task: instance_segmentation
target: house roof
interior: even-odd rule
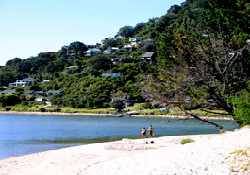
[[[87,53],[93,52],[97,52],[100,53],[102,51],[98,49],[90,49],[86,51],[88,52]]]
[[[16,93],[16,90],[5,90],[3,91],[1,92],[3,93]]]
[[[49,90],[51,91],[47,91],[47,93],[62,93],[62,91],[56,90],[58,91],[54,90]]]
[[[140,57],[145,58],[152,58],[155,52],[146,52]]]
[[[113,97],[111,98],[114,102],[115,100],[126,101],[127,99],[123,97]]]

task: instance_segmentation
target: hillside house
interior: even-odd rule
[[[123,40],[125,38],[122,36],[118,36],[114,38],[117,40]]]
[[[155,52],[146,52],[141,56],[141,60],[150,61],[154,60],[156,55]]]
[[[136,45],[140,43],[141,38],[129,38],[129,41],[131,45]]]
[[[17,81],[13,83],[9,83],[9,87],[17,87],[18,86],[25,87],[31,84],[34,80],[33,78],[26,78],[22,80],[15,80]]]
[[[126,63],[133,63],[134,61],[134,59],[130,58],[112,58],[111,60],[113,64]]]
[[[97,49],[89,49],[88,51],[87,49],[86,56],[93,56],[101,53],[101,50]]]
[[[126,50],[131,52],[136,50],[136,47],[134,45],[130,44],[127,45],[126,46],[125,44],[124,49],[126,49]]]
[[[34,95],[35,90],[29,90],[31,91],[26,91],[22,94],[27,95]]]
[[[102,73],[102,77],[121,77],[121,74],[119,73]]]
[[[44,92],[43,91],[39,91],[29,90],[31,91],[26,91],[25,90],[24,95],[29,95],[40,96],[44,95]]]
[[[43,96],[45,93],[42,91],[35,91],[34,94],[36,96]]]
[[[78,54],[75,52],[69,52],[68,51],[67,56],[76,56]]]
[[[63,94],[63,92],[58,90],[54,90],[54,92],[52,89],[51,91],[47,91],[45,94],[48,96],[46,97],[51,97],[55,95],[62,96]]]
[[[107,49],[102,53],[105,54],[109,54],[114,52],[120,49],[117,47],[112,47]]]
[[[51,80],[42,80],[42,83],[46,83],[50,81]]]
[[[0,95],[3,95],[14,94],[18,91],[14,90],[5,90],[1,92],[0,91]]]
[[[34,101],[39,102],[43,102],[47,101],[47,99],[43,97],[38,97],[34,99]]]

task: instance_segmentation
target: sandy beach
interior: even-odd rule
[[[104,143],[98,143],[42,152],[34,154],[0,160],[0,174],[3,175],[53,175],[57,174],[64,175],[105,174],[109,175],[126,174],[160,174],[164,175],[171,174],[181,174],[185,175],[196,174],[202,175],[209,174],[213,175],[244,174],[250,174],[249,156],[250,152],[250,127],[247,127],[233,132],[228,132],[223,134],[211,135],[173,136],[168,136],[149,139],[124,139],[120,141]],[[189,143],[182,145],[180,143],[183,138],[192,138],[195,142]],[[154,140],[154,144],[149,142]]]

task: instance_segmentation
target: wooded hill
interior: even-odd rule
[[[33,90],[46,92],[50,90],[59,90],[63,92],[62,96],[54,96],[50,98],[51,104],[79,108],[93,108],[108,107],[112,97],[123,97],[130,101],[139,102],[149,101],[162,106],[178,106],[183,110],[200,108],[207,111],[211,105],[207,103],[208,98],[213,100],[213,107],[224,109],[233,116],[240,115],[249,120],[249,112],[243,110],[249,108],[249,69],[250,65],[249,56],[249,12],[250,6],[246,0],[188,0],[180,5],[173,5],[166,14],[158,18],[153,18],[145,22],[139,23],[135,26],[123,26],[113,38],[105,38],[102,45],[88,46],[81,42],[73,42],[68,46],[64,46],[56,53],[40,53],[35,57],[24,59],[15,58],[7,62],[5,66],[1,68],[0,81],[0,86],[6,86],[10,83],[20,79],[29,78],[36,79],[31,85],[23,88],[17,87],[19,91]],[[154,52],[157,56],[148,61],[142,60],[141,56],[146,52]],[[102,54],[86,56],[86,52],[96,47],[101,50]],[[116,77],[103,76],[103,73],[118,73],[121,75]],[[22,101],[29,100],[20,94],[18,98]],[[242,117],[237,122],[245,124]],[[42,84],[43,80],[50,81]],[[126,59],[130,61],[121,61]]]

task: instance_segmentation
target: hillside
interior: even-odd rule
[[[101,108],[110,107],[110,101],[115,97],[121,97],[131,103],[151,102],[151,107],[180,106],[184,109],[206,108],[220,108],[235,116],[235,109],[239,97],[249,95],[249,45],[249,4],[245,0],[241,1],[233,0],[229,1],[207,0],[187,0],[179,6],[174,4],[166,14],[158,18],[149,19],[148,22],[142,22],[133,27],[129,26],[122,27],[113,38],[103,39],[102,44],[88,45],[78,41],[73,42],[68,46],[64,46],[57,52],[40,52],[38,56],[25,59],[15,58],[8,61],[4,67],[0,68],[0,85],[3,89],[15,90],[10,98],[14,99],[10,104],[3,90],[0,102],[3,107],[18,104],[28,105],[32,106],[35,97],[44,97],[56,106],[78,108]],[[34,78],[27,85],[19,84],[12,84],[12,87],[8,87],[17,80],[23,80],[27,78]],[[37,95],[27,92],[41,92]],[[207,102],[212,99],[212,104]],[[49,91],[52,95],[48,95]]]

